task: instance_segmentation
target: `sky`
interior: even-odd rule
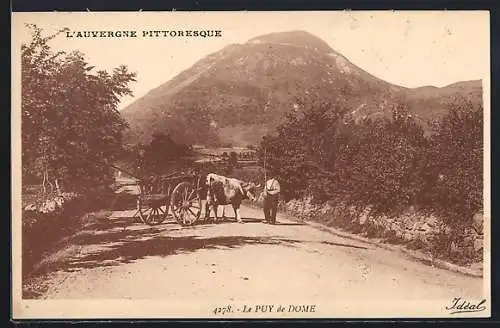
[[[430,85],[441,87],[458,81],[489,78],[489,14],[484,11],[428,11],[397,12],[387,11],[343,11],[323,12],[145,12],[111,13],[90,12],[70,13],[13,13],[12,24],[13,61],[19,56],[20,43],[29,41],[30,35],[24,24],[29,23],[36,24],[48,33],[67,27],[72,31],[135,30],[141,36],[143,30],[220,30],[223,36],[215,38],[163,38],[68,38],[63,34],[52,40],[50,44],[54,50],[78,50],[84,53],[88,62],[100,69],[110,70],[121,64],[127,65],[131,71],[137,72],[137,81],[131,85],[135,97],[122,98],[121,108],[188,68],[207,55],[215,52],[232,43],[244,43],[254,37],[274,32],[301,30],[309,32],[325,41],[333,49],[343,55],[356,65],[379,78],[400,86],[415,87]]]

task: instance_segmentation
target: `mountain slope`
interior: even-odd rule
[[[202,59],[190,68],[153,90],[124,109],[122,113],[131,126],[129,140],[133,142],[148,142],[154,132],[169,130],[175,139],[189,143],[216,144],[222,141],[244,146],[258,142],[264,133],[272,130],[283,120],[285,113],[292,109],[319,99],[347,108],[357,118],[387,116],[395,104],[403,104],[425,124],[430,119],[438,118],[459,102],[469,98],[474,104],[481,104],[482,89],[480,81],[461,82],[443,88],[427,87],[410,89],[394,85],[377,78],[353,64],[346,58],[332,49],[322,40],[302,30],[270,34],[254,38],[241,45],[230,45]]]

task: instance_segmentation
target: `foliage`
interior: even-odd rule
[[[52,51],[48,43],[63,31],[47,36],[43,35],[42,30],[34,25],[28,25],[32,33],[32,38],[30,42],[22,45],[22,145],[23,178],[42,181],[44,185],[55,183],[56,187],[85,192],[104,187],[111,181],[112,171],[105,163],[112,163],[122,152],[122,135],[127,126],[117,109],[120,97],[132,94],[127,84],[135,80],[135,73],[130,73],[126,66],[119,66],[110,73],[103,71],[94,72],[94,67],[87,62],[82,54],[76,51],[69,53]]]
[[[275,173],[282,181],[284,196],[286,200],[298,197],[308,192],[312,193],[321,201],[331,196],[330,180],[332,176],[330,169],[336,155],[335,148],[337,144],[330,141],[336,139],[340,130],[342,110],[328,103],[313,103],[301,111],[293,111],[287,114],[286,123],[278,127],[278,135],[264,137],[259,152],[262,164],[270,171]]]
[[[235,166],[237,164],[238,160],[238,156],[236,152],[232,151],[231,151],[229,155],[229,161],[230,165]]]
[[[482,209],[482,156],[483,152],[482,135],[482,110],[477,110],[465,105],[452,111],[442,119],[431,136],[426,136],[421,126],[404,106],[393,107],[391,119],[376,118],[358,120],[340,117],[347,111],[327,103],[314,103],[310,107],[289,113],[286,120],[278,129],[278,135],[265,137],[260,145],[259,154],[261,165],[265,163],[266,169],[276,172],[281,180],[285,200],[312,197],[314,201],[321,203],[327,200],[362,206],[371,205],[375,211],[385,214],[394,214],[413,204],[446,219],[449,226],[456,232],[469,226],[473,215]]]
[[[376,211],[388,212],[398,206],[411,204],[418,193],[421,182],[418,173],[418,168],[421,162],[421,156],[422,150],[426,143],[422,129],[408,114],[405,108],[394,108],[392,119],[385,119],[365,120],[353,127],[352,132],[338,140],[339,145],[337,157],[334,165],[337,194],[341,198],[357,204],[373,204]]]
[[[175,142],[168,132],[160,133],[158,132],[153,135],[153,139],[149,144],[144,146],[140,145],[138,148],[139,163],[138,164],[143,173],[152,174],[161,174],[168,170],[169,164],[171,162],[189,154],[190,150],[189,146]]]
[[[450,112],[439,125],[435,134],[431,137],[430,144],[426,152],[426,162],[421,173],[425,180],[425,187],[421,196],[421,201],[431,208],[435,209],[447,220],[448,224],[455,228],[467,226],[471,221],[474,214],[482,210],[483,196],[483,111],[469,111],[457,109]],[[469,223],[466,225],[460,224],[464,222]]]

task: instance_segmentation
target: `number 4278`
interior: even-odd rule
[[[218,315],[224,315],[233,312],[233,310],[231,306],[229,305],[222,307],[217,307],[213,310],[213,314]]]

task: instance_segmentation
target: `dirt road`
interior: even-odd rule
[[[458,296],[479,298],[482,293],[482,280],[431,267],[390,251],[337,235],[279,217],[277,226],[261,223],[261,211],[245,206],[241,210],[245,224],[228,221],[217,224],[210,223],[187,227],[171,222],[152,227],[131,221],[129,212],[116,212],[107,220],[90,224],[67,242],[67,246],[47,258],[47,271],[44,277],[31,282],[31,286],[36,285],[39,293],[37,298],[50,299],[110,299],[114,298],[195,299],[216,293],[218,297],[230,300],[254,299],[278,295],[283,298],[323,299],[348,297],[352,299],[419,300],[451,299]]]

